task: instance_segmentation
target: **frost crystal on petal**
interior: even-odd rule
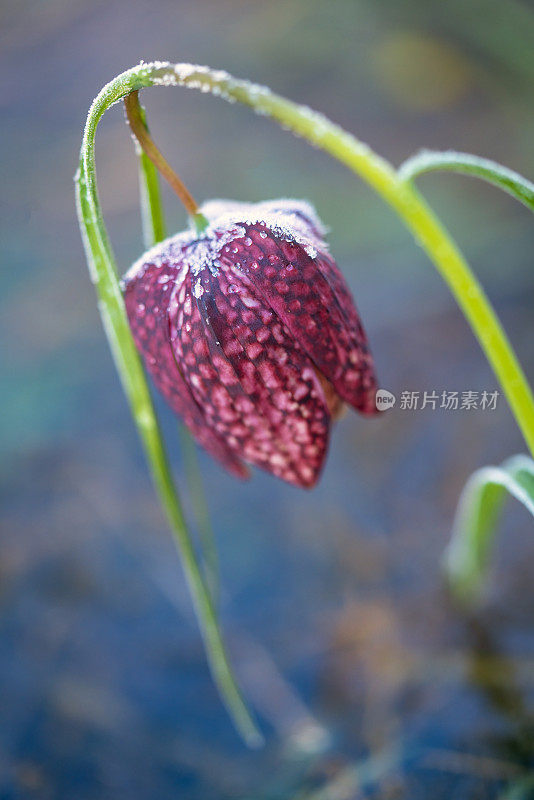
[[[200,279],[197,279],[194,285],[193,292],[194,297],[198,299],[204,294],[204,289],[203,287]]]

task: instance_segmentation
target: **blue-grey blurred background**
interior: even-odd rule
[[[455,148],[495,159],[534,177],[534,14],[529,3],[516,0],[276,0],[246,3],[241,0],[3,0],[0,12],[1,146],[2,534],[0,541],[0,798],[220,798],[411,799],[532,797],[534,652],[532,520],[512,503],[504,516],[489,595],[482,610],[467,619],[453,610],[441,583],[440,563],[460,489],[473,469],[524,449],[504,399],[493,412],[394,411],[369,422],[350,412],[337,426],[322,483],[312,494],[295,490],[257,471],[249,484],[238,483],[205,457],[201,461],[219,547],[224,591],[222,616],[237,673],[267,735],[266,749],[249,752],[238,739],[212,685],[177,555],[156,498],[100,324],[77,229],[72,184],[85,114],[93,97],[108,79],[144,58],[206,63],[261,83],[324,112],[397,164],[420,148]],[[433,268],[388,208],[340,165],[245,109],[187,91],[152,89],[142,94],[155,139],[198,199],[223,196],[253,201],[281,196],[309,198],[331,229],[330,242],[355,295],[370,338],[382,386],[392,391],[493,391],[497,384],[473,336]],[[438,175],[421,178],[420,186],[456,237],[493,300],[530,377],[534,375],[532,219],[527,210],[496,190],[465,178]],[[105,115],[97,137],[97,166],[105,215],[120,265],[124,269],[142,252],[135,158],[120,106]],[[179,483],[184,484],[175,420],[159,405]],[[164,192],[171,231],[185,225],[179,201]]]

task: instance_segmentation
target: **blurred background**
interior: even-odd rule
[[[248,752],[236,735],[212,685],[177,555],[152,486],[100,324],[75,218],[72,180],[88,105],[104,83],[141,59],[202,62],[257,81],[322,111],[397,164],[420,148],[455,148],[495,159],[532,178],[534,174],[534,13],[528,3],[514,0],[331,0],[276,0],[247,3],[236,0],[18,0],[0,9],[3,285],[1,294],[2,534],[0,541],[0,798],[292,798],[316,800],[533,797],[534,605],[532,520],[512,503],[504,515],[489,595],[482,610],[468,619],[453,611],[442,585],[440,566],[459,492],[472,469],[522,451],[523,444],[503,399],[493,412],[394,411],[369,422],[350,412],[337,426],[321,484],[312,494],[293,489],[256,470],[251,483],[241,485],[204,456],[200,457],[221,558],[224,626],[239,677],[268,737],[264,750]],[[351,285],[370,338],[381,384],[390,391],[494,391],[496,382],[463,318],[433,268],[389,209],[344,168],[249,111],[197,93],[152,88],[142,94],[155,140],[199,200],[218,196],[252,201],[282,196],[310,198],[331,230],[331,247]],[[529,376],[534,376],[532,218],[526,209],[491,187],[457,176],[422,177],[419,186],[453,232],[494,301]],[[107,112],[97,135],[97,167],[105,217],[123,270],[141,253],[136,164],[121,107]],[[178,481],[184,485],[175,419],[158,401]],[[165,192],[169,231],[184,227],[184,214],[177,200]]]

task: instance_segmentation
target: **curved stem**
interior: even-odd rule
[[[120,75],[117,80],[104,89],[92,104],[84,131],[78,172],[75,179],[78,214],[83,241],[92,280],[97,292],[102,319],[119,374],[135,420],[160,500],[165,511],[181,555],[185,574],[195,606],[212,674],[227,708],[245,741],[254,746],[262,743],[262,737],[244,702],[235,680],[228,660],[210,593],[197,560],[192,541],[174,483],[144,372],[131,333],[117,274],[115,261],[103,220],[97,191],[94,146],[96,129],[100,119],[109,106],[132,88]]]
[[[478,340],[498,380],[530,452],[534,456],[534,400],[531,389],[515,353],[498,318],[480,284],[450,236],[414,188],[410,187],[406,197],[401,196],[401,214],[449,286]]]
[[[533,212],[534,210],[534,184],[516,172],[492,160],[470,154],[453,151],[440,152],[424,150],[406,160],[399,168],[398,174],[404,181],[411,181],[416,177],[422,174],[434,171],[448,171],[482,179],[506,192],[517,199]]]
[[[78,210],[89,266],[99,296],[102,315],[112,350],[142,438],[157,488],[183,556],[185,571],[197,609],[213,674],[238,726],[249,741],[257,741],[259,735],[240,696],[228,664],[210,595],[198,565],[172,480],[146,381],[130,331],[119,286],[114,259],[103,222],[97,193],[94,158],[95,129],[106,108],[143,87],[180,85],[211,92],[229,101],[238,101],[271,118],[325,151],[359,175],[393,207],[430,257],[458,301],[501,385],[530,450],[534,454],[534,398],[514,352],[483,290],[448,233],[413,187],[403,181],[391,165],[358,140],[320,114],[272,93],[267,88],[232,78],[226,73],[192,65],[154,62],[139,65],[121,74],[105,86],[92,104],[84,133],[77,184]]]
[[[225,72],[187,64],[171,64],[164,61],[139,65],[117,77],[105,87],[95,101],[95,111],[142,87],[179,85],[211,92],[229,101],[238,101],[253,108],[258,113],[269,116],[285,127],[322,149],[347,166],[372,186],[399,215],[427,253],[448,285],[470,324],[501,386],[530,451],[534,455],[534,398],[517,358],[487,297],[453,240],[415,188],[404,181],[390,164],[364,144],[319,113],[274,94],[268,88],[233,78]]]
[[[483,467],[472,474],[464,488],[459,502],[451,540],[445,553],[444,566],[451,590],[458,601],[467,604],[472,603],[480,597],[484,579],[486,575],[490,549],[493,543],[495,527],[505,499],[509,495],[519,501],[534,516],[534,461],[529,457],[520,455],[508,459],[499,467]]]

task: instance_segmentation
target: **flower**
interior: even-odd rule
[[[125,302],[134,340],[158,389],[204,448],[234,474],[245,478],[248,474],[244,461],[258,466],[299,487],[311,487],[317,482],[327,453],[330,425],[347,403],[366,415],[376,414],[376,380],[367,340],[348,288],[325,244],[323,227],[310,204],[290,199],[250,204],[212,200],[199,209],[210,224],[201,235],[190,230],[171,237],[145,253],[126,274],[123,284]]]

